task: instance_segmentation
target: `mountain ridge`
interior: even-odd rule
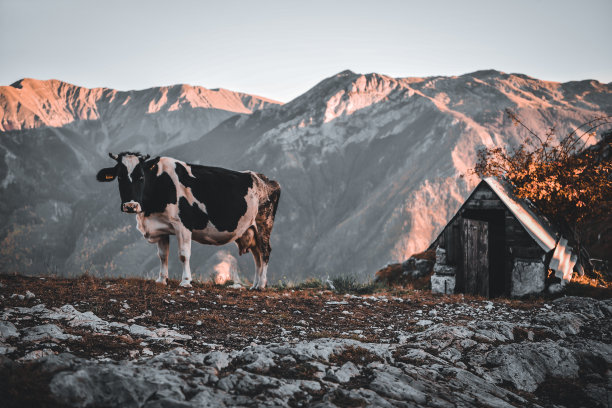
[[[363,74],[344,71],[323,80],[295,99],[283,105],[268,105],[249,114],[189,107],[168,111],[175,101],[171,87],[140,104],[138,113],[116,103],[116,109],[102,120],[79,120],[57,128],[22,129],[3,133],[0,139],[0,187],[3,193],[0,208],[0,240],[19,243],[16,248],[37,248],[36,254],[21,254],[30,264],[44,269],[50,263],[72,275],[87,271],[94,275],[155,276],[159,264],[155,251],[137,232],[132,219],[119,212],[116,184],[94,182],[94,169],[109,166],[108,151],[137,150],[154,155],[168,155],[193,163],[261,172],[281,183],[283,192],[272,237],[270,281],[351,274],[365,281],[384,264],[403,260],[427,247],[477,182],[467,172],[474,164],[477,150],[485,146],[516,146],[524,136],[503,111],[510,107],[533,131],[544,132],[554,126],[560,136],[597,115],[612,114],[612,86],[593,81],[547,82],[525,76],[486,70],[454,77],[396,78],[375,73]],[[234,247],[195,246],[192,253],[195,277],[205,278],[217,260],[235,256],[242,277],[251,278],[251,260],[239,257]],[[54,249],[42,236],[51,236],[66,225],[69,233],[65,243]],[[41,188],[33,195],[41,177],[58,181],[60,189]],[[171,257],[171,276],[178,262]],[[43,220],[34,225],[30,213]],[[146,113],[153,102],[152,113]]]
[[[0,131],[19,130],[26,128],[35,128],[43,126],[60,127],[79,120],[99,120],[106,114],[112,114],[113,102],[119,103],[124,107],[135,103],[138,113],[155,113],[163,110],[174,111],[185,108],[219,109],[235,113],[251,113],[256,110],[280,103],[271,99],[228,90],[223,88],[209,89],[203,87],[184,84],[148,88],[141,90],[120,91],[107,87],[86,88],[56,79],[42,80],[23,78],[8,86],[0,86]]]
[[[203,138],[169,150],[168,154],[196,162],[202,160],[215,165],[230,165],[260,169],[278,180],[284,186],[279,225],[287,214],[282,206],[291,206],[289,217],[297,226],[287,234],[277,230],[282,253],[306,248],[305,254],[295,256],[307,264],[300,269],[315,271],[320,275],[344,267],[362,276],[391,258],[401,260],[427,247],[432,238],[454,212],[476,182],[469,177],[469,169],[473,167],[477,149],[486,146],[518,144],[523,137],[503,111],[511,107],[535,131],[544,132],[554,125],[561,135],[596,115],[612,111],[612,98],[609,85],[589,82],[562,84],[489,71],[458,77],[434,77],[407,81],[377,74],[360,74],[345,71],[322,81],[300,96],[284,105],[222,123]],[[226,151],[223,144],[244,141],[244,148]],[[351,251],[364,251],[353,263],[348,261]],[[202,156],[198,153],[208,148],[215,151],[215,156]],[[343,262],[333,260],[339,252]],[[358,242],[352,242],[346,237],[357,237]],[[285,243],[295,240],[296,248]],[[305,259],[317,259],[318,264]],[[364,224],[373,226],[370,231]]]

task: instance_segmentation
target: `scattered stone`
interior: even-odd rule
[[[3,355],[12,353],[16,351],[17,349],[16,347],[8,345],[2,342],[0,342],[0,355]]]
[[[142,325],[125,323],[129,314],[114,321],[101,319],[92,312],[80,312],[74,307],[95,307],[83,302],[50,309],[41,304],[31,307],[6,306],[0,313],[0,365],[29,366],[48,374],[42,380],[58,405],[75,407],[96,406],[154,407],[295,406],[331,407],[336,406],[511,407],[562,406],[564,401],[549,390],[552,380],[555,387],[573,384],[585,392],[580,397],[582,406],[606,406],[609,393],[609,369],[612,363],[612,300],[565,297],[546,304],[535,302],[535,308],[514,308],[515,303],[453,297],[451,302],[423,301],[416,295],[411,301],[382,296],[344,296],[341,301],[332,293],[327,301],[322,291],[318,303],[326,308],[294,315],[287,297],[274,293],[262,294],[252,313],[266,309],[270,318],[279,310],[272,299],[282,299],[290,322],[271,327],[264,318],[255,335],[236,343],[242,333],[228,333],[227,342],[207,343],[215,325],[197,320],[214,307],[193,306],[185,322],[169,319],[153,323],[150,310],[132,320],[146,319]],[[363,319],[364,305],[371,307],[393,307],[394,320],[368,320],[366,324],[342,327],[336,335],[354,338],[318,338],[322,325],[334,325],[344,319]],[[79,358],[64,352],[71,349],[80,354],[110,341],[118,351],[92,352],[89,358]],[[223,297],[215,309],[224,313],[232,307],[233,298],[242,294],[233,291],[231,296]],[[173,293],[185,313],[184,302],[195,302],[190,292]],[[354,340],[355,335],[378,343]],[[168,313],[178,312],[168,302]]]
[[[351,380],[355,376],[359,375],[360,371],[351,361],[347,362],[338,369],[334,370],[330,370],[327,377],[333,381],[340,383],[345,383]]]
[[[0,340],[4,340],[9,338],[12,337],[17,337],[19,336],[19,332],[15,326],[14,324],[9,321],[0,320]]]
[[[37,360],[46,356],[54,355],[55,354],[53,350],[49,349],[44,349],[40,350],[35,350],[28,353],[18,360],[23,361],[28,361]]]
[[[23,341],[34,342],[45,340],[57,341],[79,339],[81,337],[64,333],[63,330],[54,324],[47,324],[24,329],[24,334]]]
[[[138,337],[154,338],[158,337],[156,333],[150,330],[143,326],[135,324],[131,324],[133,325],[129,326],[129,331],[131,335],[140,336]]]

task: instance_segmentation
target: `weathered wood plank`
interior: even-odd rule
[[[464,209],[494,209],[501,210],[505,209],[504,203],[499,200],[471,200],[464,205]]]
[[[478,240],[478,257],[476,260],[478,277],[477,275],[478,283],[478,294],[489,298],[489,264],[488,231],[488,223],[479,221],[477,226],[478,234],[477,232]]]
[[[462,235],[464,260],[463,258],[464,283],[465,293],[479,295],[489,297],[489,277],[488,242],[488,223],[484,221],[465,219],[463,224]]]
[[[472,199],[479,200],[486,199],[484,200],[498,199],[493,191],[489,189],[482,189],[482,188],[476,191],[475,191],[471,198]]]
[[[513,247],[513,255],[518,258],[535,259],[541,259],[542,255],[544,255],[544,251],[538,246],[537,245],[529,247],[523,247],[517,246]]]

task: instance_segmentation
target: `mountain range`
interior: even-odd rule
[[[479,149],[485,146],[516,146],[526,135],[503,112],[510,108],[534,131],[543,133],[553,126],[559,136],[595,117],[612,114],[612,85],[590,80],[561,83],[538,80],[525,75],[486,70],[453,77],[396,78],[374,73],[365,75],[344,71],[326,79],[288,103],[235,92],[182,85],[125,92],[104,88],[87,89],[56,80],[42,81],[27,78],[0,89],[0,256],[1,271],[74,276],[83,272],[107,276],[155,276],[158,262],[155,247],[145,242],[136,229],[133,216],[120,213],[118,187],[112,183],[96,183],[94,176],[97,169],[111,165],[107,151],[138,150],[151,155],[168,155],[188,162],[261,172],[281,183],[282,193],[273,234],[269,282],[350,274],[366,281],[385,263],[401,261],[427,247],[478,181],[470,172]],[[253,269],[250,257],[239,258],[235,246],[207,247],[194,244],[192,262],[195,277],[207,278],[220,264],[251,280]],[[178,261],[171,256],[170,276],[179,277]]]

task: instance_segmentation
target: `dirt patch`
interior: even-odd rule
[[[284,379],[291,379],[312,380],[316,379],[315,375],[318,371],[317,368],[307,362],[290,362],[281,360],[279,363],[271,367],[266,374],[273,377]]]
[[[331,355],[329,359],[330,363],[335,364],[340,366],[349,361],[357,365],[366,365],[374,361],[381,362],[385,361],[381,357],[375,354],[364,348],[353,346],[349,346],[340,353]]]
[[[513,333],[514,341],[519,342],[526,341],[524,340],[539,342],[548,339],[557,340],[560,338],[558,334],[555,333],[549,329],[541,328],[533,327],[535,328],[517,327],[513,327]]]

